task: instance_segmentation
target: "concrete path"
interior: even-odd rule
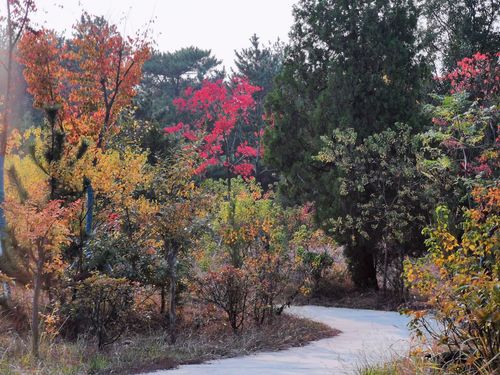
[[[147,375],[263,375],[317,375],[356,374],[358,369],[368,363],[380,363],[408,353],[410,346],[409,332],[406,326],[409,319],[395,312],[391,312],[312,306],[295,306],[286,311],[289,313],[324,323],[341,331],[338,336],[313,342],[305,346],[276,352],[264,352],[253,355],[212,361],[197,365],[185,365],[173,370],[158,371]]]

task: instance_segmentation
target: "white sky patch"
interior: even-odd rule
[[[154,42],[154,47],[161,51],[172,51],[183,47],[194,46],[205,49],[211,49],[214,55],[228,68],[233,67],[234,51],[249,46],[249,38],[255,33],[260,37],[262,42],[274,41],[278,38],[286,42],[288,38],[288,33],[293,22],[292,7],[297,0],[37,0],[38,13],[32,18],[38,25],[69,34],[73,25],[83,10],[93,15],[103,16],[110,21],[117,24],[121,32],[127,35],[134,35],[139,30],[151,29],[150,38]]]

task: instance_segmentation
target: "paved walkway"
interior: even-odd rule
[[[332,338],[323,339],[304,346],[276,352],[264,352],[253,355],[212,361],[197,365],[185,365],[173,370],[158,371],[150,374],[161,375],[295,375],[303,374],[316,375],[356,374],[358,369],[367,363],[383,362],[408,353],[410,345],[409,332],[406,326],[409,319],[395,312],[391,312],[312,306],[295,306],[286,311],[289,313],[322,322],[341,331],[339,335]]]

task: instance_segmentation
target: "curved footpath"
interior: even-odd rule
[[[395,312],[391,312],[314,306],[294,306],[287,310],[288,313],[324,323],[342,332],[337,336],[313,342],[302,347],[298,347],[276,352],[263,352],[248,356],[217,360],[197,365],[185,365],[173,370],[158,371],[150,374],[161,375],[257,375],[261,374],[272,375],[291,375],[300,374],[315,375],[356,374],[358,369],[368,363],[380,363],[408,354],[410,347],[410,335],[407,328],[408,318]]]

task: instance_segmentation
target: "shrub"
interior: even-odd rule
[[[95,335],[99,349],[101,349],[117,340],[123,332],[126,326],[126,321],[133,307],[133,289],[129,282],[125,279],[117,279],[98,274],[95,274],[80,283],[76,288],[75,298],[71,306],[71,310],[73,319],[77,320],[79,327],[83,327],[88,333]]]
[[[288,289],[292,282],[294,267],[290,260],[280,254],[263,253],[260,257],[247,259],[245,265],[248,269],[251,276],[251,283],[252,287],[251,292],[250,301],[253,307],[253,317],[256,324],[263,324],[266,320],[270,321],[275,315],[279,315],[286,304],[290,302],[293,292],[291,296],[287,295]],[[280,308],[277,304],[281,304]]]
[[[299,255],[303,263],[311,275],[313,291],[316,291],[320,282],[323,277],[326,270],[330,268],[333,264],[333,260],[332,256],[325,252],[318,253],[310,251],[303,250],[299,251]]]
[[[249,279],[247,273],[243,270],[229,265],[225,265],[217,272],[209,272],[202,278],[198,281],[196,289],[198,295],[206,302],[214,304],[223,310],[227,315],[230,325],[234,332],[241,328],[244,322],[249,292]]]
[[[414,263],[407,261],[405,267],[406,278],[410,286],[418,293],[428,297],[429,309],[421,311],[412,312],[413,319],[412,324],[417,333],[427,332],[447,349],[446,357],[450,357],[454,371],[487,373],[500,366],[500,290],[500,252],[498,246],[500,242],[500,189],[497,185],[487,188],[477,188],[472,192],[477,207],[466,211],[463,226],[463,234],[459,236],[453,234],[448,226],[449,212],[445,206],[437,209],[437,226],[424,230],[428,237],[426,244],[430,252],[426,257]]]
[[[245,307],[249,312],[242,311],[241,319],[245,320],[245,313],[253,315],[255,324],[263,324],[282,312],[285,306],[289,305],[300,292],[305,290],[304,286],[320,279],[324,269],[329,263],[326,255],[318,255],[319,263],[313,261],[314,254],[310,256],[310,262],[304,261],[301,256],[307,252],[321,253],[330,251],[334,243],[320,230],[316,230],[312,221],[313,211],[310,206],[285,209],[271,192],[264,192],[260,185],[253,180],[232,179],[233,199],[228,201],[224,186],[219,182],[206,183],[206,188],[213,191],[218,198],[214,200],[213,215],[210,225],[211,230],[198,241],[195,257],[197,262],[199,278],[203,283],[216,277],[217,273],[207,271],[218,271],[219,277],[231,270],[245,276]],[[220,286],[208,293],[206,285],[200,290],[204,292],[200,297],[206,300],[206,294],[213,296]],[[227,299],[223,303],[218,300],[217,305],[233,305],[228,299],[232,294],[219,295]]]

